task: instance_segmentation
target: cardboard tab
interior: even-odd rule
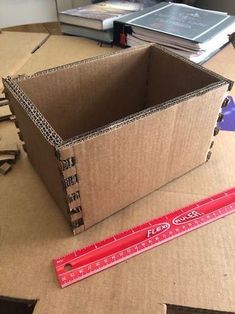
[[[8,162],[4,162],[1,166],[0,164],[0,173],[4,175],[8,173],[12,168],[12,167]]]
[[[0,121],[7,120],[11,117],[12,113],[10,110],[10,109],[8,105],[4,105],[6,106],[0,106]]]
[[[8,105],[9,101],[7,99],[3,99],[1,100],[0,98],[0,106],[3,106]]]
[[[7,141],[3,140],[1,140],[0,143],[0,152],[1,156],[3,154],[8,154],[6,155],[11,154],[17,156],[19,156],[20,152],[19,148],[17,144],[17,143]]]
[[[15,157],[16,159],[15,155],[11,154],[2,154],[4,155],[0,155],[0,164],[4,163],[5,162],[11,163],[15,163]]]

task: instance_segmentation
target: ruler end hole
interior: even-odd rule
[[[72,269],[72,265],[69,263],[68,263],[64,265],[64,270],[67,271],[71,271]]]

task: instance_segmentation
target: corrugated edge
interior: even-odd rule
[[[37,127],[43,136],[52,146],[56,146],[63,143],[62,139],[59,135],[52,127],[42,114],[33,103],[25,94],[22,89],[21,89],[17,83],[18,78],[14,79],[8,76],[7,78],[3,78],[3,82],[5,89],[10,91],[12,95],[28,115],[32,121]],[[22,78],[22,76],[19,77]]]
[[[219,79],[219,80],[226,81],[229,83],[229,91],[231,90],[233,85],[233,81],[222,76],[208,69],[207,69],[200,65],[195,63],[190,60],[183,57],[157,44],[149,43],[151,44],[144,44],[138,47],[133,47],[122,50],[117,51],[104,54],[105,55],[100,55],[82,60],[67,64],[44,70],[37,72],[31,75],[17,78],[18,81],[30,79],[41,76],[50,74],[57,71],[62,71],[70,68],[79,66],[81,64],[90,63],[99,60],[107,58],[121,54],[129,54],[133,51],[143,50],[149,47],[153,47],[153,46],[169,55],[173,56],[175,58],[180,60],[185,63],[189,64],[193,67],[199,69],[204,72]]]
[[[62,179],[63,184],[66,195],[66,202],[68,206],[67,213],[68,217],[72,230],[73,234],[75,235],[85,230],[82,207],[81,202],[81,198],[79,184],[79,177],[78,168],[76,164],[76,160],[74,152],[73,147],[68,148],[63,150],[56,150],[56,155],[59,161],[59,168]]]
[[[218,122],[220,122],[223,118],[222,112],[222,108],[228,104],[229,103],[228,92],[223,96],[225,96],[223,101],[221,105],[221,109],[218,115],[218,117],[216,123],[216,124],[213,130],[212,139],[209,147],[208,150],[206,157],[206,162],[209,161],[212,155],[212,149],[214,145],[214,137],[217,136],[220,131],[220,128],[218,126]]]
[[[67,69],[68,69],[79,66],[82,64],[90,63],[95,62],[98,60],[100,60],[121,54],[131,54],[132,51],[137,50],[144,50],[148,47],[153,45],[143,45],[140,47],[136,47],[128,49],[111,52],[107,53],[103,55],[100,55],[77,61],[59,66],[37,72],[31,75],[26,75],[16,78],[17,81],[19,81],[31,79],[42,76],[47,75],[53,74],[54,72],[63,71]]]
[[[164,110],[173,106],[183,101],[185,101],[196,96],[202,95],[209,91],[224,85],[228,84],[227,81],[220,81],[215,83],[208,85],[204,88],[199,89],[185,95],[174,98],[172,100],[164,102],[160,104],[152,106],[136,113],[127,116],[123,118],[110,123],[103,126],[81,134],[65,141],[57,146],[57,148],[66,148],[71,146],[71,145],[80,143],[94,138],[102,134],[105,134],[126,125],[144,118],[157,112]]]
[[[29,76],[20,76],[14,79],[10,77],[3,79],[4,85],[10,89],[14,93],[14,97],[19,101],[21,105],[29,115],[42,134],[49,143],[57,148],[70,147],[71,145],[85,141],[123,126],[145,117],[158,111],[163,110],[180,102],[195,96],[203,94],[212,89],[223,85],[228,84],[228,91],[232,88],[233,83],[231,80],[227,79],[222,76],[202,67],[202,66],[194,63],[156,44],[146,44],[139,47],[130,48],[124,51],[122,50],[99,56],[56,67],[51,69],[41,71]],[[169,55],[170,55],[182,61],[182,62],[190,64],[192,67],[197,68],[206,73],[218,79],[218,82],[208,85],[205,87],[184,95],[165,102],[161,104],[161,109],[158,105],[154,105],[143,110],[120,119],[100,127],[71,138],[64,141],[51,126],[49,123],[36,107],[24,93],[17,83],[17,82],[30,79],[41,76],[48,75],[57,71],[62,71],[66,69],[78,66],[81,64],[89,63],[121,54],[129,54],[134,51],[143,50],[147,48],[153,47],[153,46]],[[14,92],[17,91],[21,96]]]

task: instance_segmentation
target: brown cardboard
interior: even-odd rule
[[[22,25],[5,28],[4,27],[4,31],[23,32],[43,33],[46,33],[58,35],[61,34],[59,22],[48,22],[48,23],[38,24],[34,24]]]
[[[218,168],[215,175],[215,165],[213,149],[210,161],[207,165],[203,165],[199,168],[196,177],[194,172],[190,172],[187,176],[182,177],[180,181],[174,181],[161,189],[177,193],[181,192],[186,193],[194,193],[199,194],[204,193],[211,194],[216,193],[222,189],[227,187],[227,185],[231,186],[232,183],[228,181],[226,185],[222,186],[223,179],[224,177],[229,178],[228,172],[230,171],[230,168],[224,168],[225,155],[230,157],[229,163],[231,167],[235,166],[233,156],[230,155],[230,146],[224,145],[223,149],[224,153],[221,157],[221,159],[217,165]],[[235,55],[235,50],[231,44],[223,48],[222,52],[217,54],[204,65],[207,68],[223,75],[234,81],[235,81],[234,61]],[[210,177],[214,177],[217,179],[211,181],[211,184],[207,184],[206,179],[206,178]],[[230,93],[235,99],[235,88],[233,87]],[[217,144],[217,140],[216,139],[214,146],[215,148]],[[196,180],[198,184],[195,184]],[[220,134],[217,136],[220,137]]]
[[[99,57],[38,73],[29,77],[25,76],[15,79],[7,78],[4,82],[10,101],[11,108],[16,116],[20,130],[20,137],[25,143],[30,160],[59,206],[66,214],[71,224],[74,234],[84,230],[177,177],[208,160],[211,153],[210,147],[219,111],[227,90],[231,88],[231,82],[222,77],[166,52],[156,46],[145,46],[140,48],[130,49],[107,56]],[[178,85],[180,74],[186,83]]]
[[[15,161],[15,155],[11,154],[2,154],[4,155],[0,154],[0,164],[5,163],[3,162],[8,161],[10,163],[14,163]]]
[[[12,114],[8,105],[3,105],[5,106],[0,106],[0,121],[6,120],[9,119]]]
[[[13,142],[9,142],[9,141],[4,139],[0,139],[0,153],[1,155],[8,154],[6,155],[10,154],[16,156],[14,157],[18,157],[20,153],[19,147],[18,147],[17,143]]]
[[[52,265],[51,259],[104,238],[125,229],[200,199],[206,195],[157,191],[133,204],[124,210],[110,217],[77,237],[71,237],[69,229],[65,220],[58,210],[56,205],[33,169],[26,156],[22,157],[11,172],[6,177],[0,177],[1,199],[0,225],[1,229],[0,244],[1,250],[0,261],[1,265],[0,280],[0,291],[1,295],[26,299],[38,299],[34,314],[45,314],[99,313],[106,314],[131,313],[166,314],[166,304],[172,304],[224,311],[235,311],[234,296],[235,287],[234,280],[235,272],[233,244],[235,240],[235,230],[231,227],[235,222],[234,215],[227,217],[154,249],[98,274],[93,276],[62,290],[58,285]],[[214,177],[203,178],[205,184],[209,185],[215,180],[218,173],[230,169],[228,176],[223,176],[220,182],[222,190],[229,183],[235,186],[234,165],[229,165],[230,157],[234,156],[235,138],[233,132],[221,132],[214,150]],[[7,133],[14,140],[17,136],[12,124],[6,122],[4,126],[0,125],[0,132]],[[227,146],[231,147],[229,154],[224,156],[223,149]],[[199,180],[195,182],[195,188],[199,184]],[[198,173],[199,168],[192,171]],[[224,161],[221,166],[220,159]],[[209,166],[210,162],[204,165]]]
[[[12,172],[5,176],[0,176],[0,190],[1,194],[0,213],[0,295],[18,298],[38,300],[33,314],[65,314],[80,313],[117,314],[121,313],[136,314],[172,314],[165,304],[173,304],[193,307],[197,309],[209,309],[235,312],[234,294],[235,262],[234,252],[235,234],[233,226],[235,222],[234,215],[218,221],[134,258],[62,290],[58,286],[52,266],[51,259],[99,240],[176,208],[180,207],[216,192],[235,186],[234,166],[235,140],[234,132],[220,132],[216,139],[210,162],[206,163],[174,181],[175,189],[178,186],[187,192],[174,191],[168,192],[171,183],[156,191],[76,237],[71,237],[67,224],[24,153]],[[1,122],[0,127],[0,135],[12,142],[19,141],[14,125],[9,122]],[[227,75],[234,64],[225,62],[229,56],[227,48],[217,56],[223,65],[223,74]],[[214,314],[214,312],[203,312],[196,310],[192,313]]]
[[[4,77],[8,75],[14,75],[23,65],[31,56],[32,52],[38,47],[46,40],[49,35],[40,33],[26,33],[2,31],[0,34],[0,78]],[[3,97],[2,91],[3,87],[1,80],[0,81],[0,98]]]
[[[102,47],[97,44],[97,42],[82,38],[71,36],[61,36],[51,35],[41,48],[37,50],[25,64],[18,70],[17,74],[33,74],[39,71],[69,63],[104,54],[112,52],[121,49],[114,47]]]
[[[3,106],[7,105],[8,104],[8,100],[6,99],[2,99],[4,100],[0,100],[0,107]]]
[[[12,167],[8,162],[1,163],[1,159],[0,161],[0,173],[4,175],[10,171]]]

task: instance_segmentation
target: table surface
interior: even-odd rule
[[[165,313],[165,304],[174,304],[211,309],[235,311],[235,248],[235,228],[229,228],[235,221],[235,216],[233,215],[184,236],[87,279],[63,290],[59,288],[51,262],[53,258],[102,239],[108,236],[187,204],[235,185],[235,133],[226,131],[218,133],[211,160],[128,207],[76,237],[72,236],[66,221],[32,167],[23,151],[20,159],[8,175],[0,177],[1,208],[0,215],[0,295],[29,299],[38,299],[34,313]],[[93,55],[101,53],[100,47],[89,41],[63,36],[51,36],[50,40],[43,45],[43,49],[32,55],[18,72],[30,73],[48,67],[70,62]],[[235,81],[234,56],[234,49],[229,45],[204,65]],[[19,142],[14,123],[3,121],[0,125],[0,137]],[[57,51],[56,57],[52,56]]]

